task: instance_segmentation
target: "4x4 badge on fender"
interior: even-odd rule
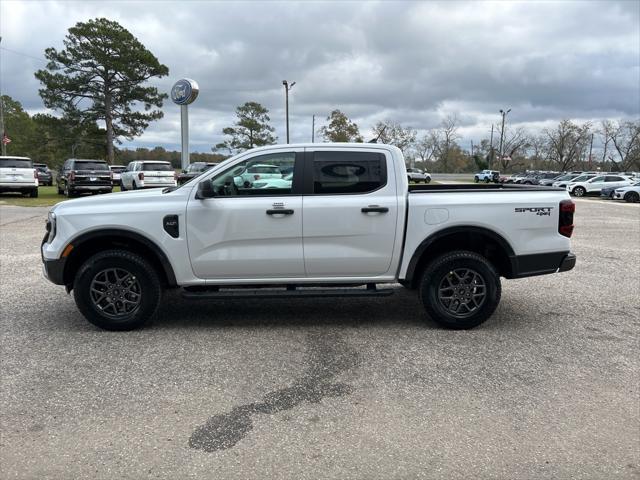
[[[524,213],[529,212],[534,213],[539,216],[550,216],[551,212],[551,210],[555,207],[516,207],[515,210],[516,213]]]

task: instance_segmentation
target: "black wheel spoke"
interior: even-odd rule
[[[106,316],[114,319],[118,319],[130,314],[140,307],[142,297],[140,284],[134,275],[125,269],[121,268],[108,268],[97,273],[94,277],[89,288],[91,300],[96,308]]]
[[[469,317],[476,313],[482,306],[485,302],[487,297],[487,291],[485,279],[476,271],[470,268],[457,268],[449,271],[442,278],[438,287],[438,300],[442,307],[452,316],[462,319]]]

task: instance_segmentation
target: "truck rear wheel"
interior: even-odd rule
[[[440,325],[452,329],[469,329],[481,324],[492,315],[499,303],[501,295],[501,284],[499,275],[493,266],[482,256],[474,252],[460,250],[445,254],[435,259],[424,271],[419,290],[421,300],[429,316]]]
[[[161,299],[162,289],[159,277],[153,266],[143,257],[125,250],[107,250],[94,255],[84,262],[74,279],[74,299],[80,311],[89,322],[103,329],[116,331],[131,330],[143,326],[156,312]]]

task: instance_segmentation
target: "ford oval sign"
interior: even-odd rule
[[[193,80],[185,78],[177,81],[171,89],[171,98],[173,102],[179,105],[187,105],[193,102],[197,98],[199,91],[198,84]]]

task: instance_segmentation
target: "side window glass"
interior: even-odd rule
[[[385,185],[387,180],[386,164],[384,155],[378,153],[360,152],[327,152],[319,151],[314,153],[313,168],[313,194],[349,194],[366,193],[374,191]]]
[[[605,178],[606,177],[601,176],[600,177],[596,177],[591,180],[592,183],[601,182],[603,182]]]
[[[211,180],[216,196],[224,197],[233,196],[277,196],[291,194],[292,190],[293,173],[296,155],[293,151],[256,156],[241,162],[218,174]]]

